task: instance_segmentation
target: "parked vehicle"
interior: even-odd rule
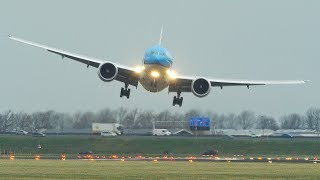
[[[253,134],[253,133],[249,135],[249,137],[254,138],[260,138],[261,136],[262,135]]]
[[[283,134],[279,137],[286,138],[293,138],[295,137],[289,134]]]
[[[114,133],[118,135],[122,135],[123,134],[123,130],[121,125],[117,123],[92,123],[92,132],[95,134],[100,134],[102,132],[108,132],[106,131]]]
[[[101,134],[101,136],[117,136],[117,134],[113,132],[109,131],[102,131]]]
[[[20,130],[15,133],[18,135],[27,135],[28,133],[29,132],[22,130]]]
[[[166,129],[153,129],[153,135],[156,136],[167,136],[171,135],[171,132]]]
[[[39,132],[36,132],[32,133],[32,136],[35,137],[45,137],[46,135],[46,134]]]
[[[203,153],[202,156],[213,156],[218,155],[218,150],[212,149],[213,150],[209,150]]]

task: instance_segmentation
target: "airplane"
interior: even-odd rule
[[[226,86],[244,86],[249,89],[250,86],[263,85],[298,84],[303,84],[309,81],[301,80],[275,81],[236,80],[211,79],[195,76],[187,76],[179,75],[172,69],[173,59],[168,49],[163,46],[161,42],[162,40],[163,29],[162,27],[160,34],[159,44],[153,46],[146,50],[143,59],[143,66],[132,67],[121,65],[116,63],[95,58],[89,57],[60,49],[33,42],[9,35],[9,39],[33,46],[44,49],[52,53],[60,55],[62,58],[68,58],[83,63],[88,67],[91,66],[97,68],[98,77],[105,82],[109,82],[116,80],[124,83],[124,87],[121,88],[120,97],[127,97],[129,100],[130,94],[129,84],[137,88],[139,82],[145,90],[156,93],[168,88],[168,93],[173,92],[178,94],[173,97],[172,105],[175,106],[177,105],[182,106],[183,98],[180,93],[191,92],[198,97],[204,97],[208,95],[212,87],[219,87],[222,89]]]

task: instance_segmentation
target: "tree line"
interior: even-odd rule
[[[81,129],[86,128],[91,128],[91,124],[94,122],[103,123],[119,123],[126,129],[150,129],[154,127],[159,128],[165,128],[169,129],[176,128],[182,128],[189,129],[189,119],[192,117],[209,117],[211,120],[211,128],[218,129],[270,129],[274,130],[281,129],[309,129],[319,131],[320,129],[320,108],[310,108],[303,114],[295,113],[284,115],[277,119],[271,116],[257,114],[252,111],[245,110],[238,114],[233,113],[221,114],[209,111],[205,112],[202,112],[198,110],[190,110],[183,113],[171,112],[168,110],[158,112],[136,109],[127,109],[122,107],[114,110],[106,108],[97,112],[77,112],[72,114],[53,111],[53,110],[29,113],[21,112],[15,112],[10,110],[0,113],[0,133],[10,132],[17,130],[24,130],[30,132],[35,132],[41,129],[56,129],[62,132],[67,128]]]

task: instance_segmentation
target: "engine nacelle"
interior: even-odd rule
[[[209,81],[203,78],[199,78],[197,79],[196,79],[192,82],[191,87],[193,94],[198,97],[204,97],[208,95],[210,91],[211,87],[211,85]]]
[[[98,75],[99,77],[102,81],[109,82],[115,79],[118,73],[118,68],[113,64],[109,62],[104,62],[106,63],[101,64],[98,69]]]

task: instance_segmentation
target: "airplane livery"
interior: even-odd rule
[[[263,81],[241,80],[208,79],[208,78],[193,76],[182,76],[175,73],[172,67],[173,63],[173,59],[169,51],[161,45],[162,35],[162,28],[161,31],[159,44],[147,49],[143,58],[143,66],[134,67],[129,67],[112,62],[89,57],[69,52],[59,49],[36,43],[9,35],[9,38],[16,41],[44,49],[52,53],[58,54],[63,58],[67,58],[86,64],[88,68],[90,66],[98,68],[98,76],[103,81],[108,82],[116,80],[124,83],[124,87],[121,88],[120,97],[130,98],[130,92],[129,85],[136,87],[140,84],[146,90],[150,92],[159,92],[167,88],[169,92],[175,92],[177,95],[173,97],[172,106],[178,105],[182,107],[183,99],[180,93],[187,92],[191,92],[198,97],[204,97],[208,95],[212,87],[218,87],[222,89],[225,86],[244,86],[248,88],[255,85],[288,84],[302,84],[308,82],[301,80],[279,81]]]

